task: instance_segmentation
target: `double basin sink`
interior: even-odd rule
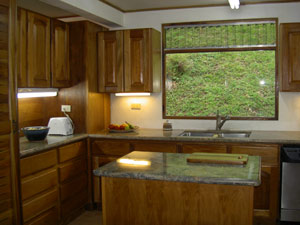
[[[196,131],[185,131],[178,135],[180,136],[199,137],[203,137],[222,138],[249,138],[251,132],[245,131],[225,131],[219,130],[221,131],[216,130],[206,131],[198,131],[194,130]]]

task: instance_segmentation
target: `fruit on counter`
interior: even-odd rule
[[[129,127],[129,129],[134,129],[134,126],[126,121],[125,122]]]
[[[112,130],[129,130],[134,129],[134,126],[126,122],[120,125],[116,124],[110,124],[108,128]]]

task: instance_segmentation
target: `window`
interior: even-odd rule
[[[233,119],[242,119],[273,120],[278,119],[278,96],[277,73],[277,19],[252,20],[174,24],[166,24],[162,25],[163,35],[163,59],[164,77],[163,100],[163,117],[177,119],[214,119],[217,111],[222,115],[229,115]]]

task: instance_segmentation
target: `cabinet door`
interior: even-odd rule
[[[201,152],[216,153],[226,153],[227,149],[226,145],[222,144],[208,143],[201,143],[197,144],[183,144],[182,147],[182,152],[185,153]]]
[[[98,35],[98,75],[99,81],[98,86],[99,92],[120,92],[124,91],[123,76],[123,31],[108,31],[106,32],[99,32]]]
[[[92,144],[92,154],[94,155],[121,156],[128,154],[131,150],[130,144],[128,141],[112,140],[100,140],[98,141],[94,141]]]
[[[281,91],[300,91],[300,23],[288,23],[286,24],[280,24],[281,39],[280,43],[281,53],[280,51],[281,57],[281,64],[282,62],[281,69]]]
[[[51,36],[51,60],[52,82],[52,87],[59,88],[65,87],[69,87],[71,83],[69,68],[69,24],[53,19],[51,22]]]
[[[27,43],[28,43],[27,52],[27,59],[28,65],[27,69],[28,81],[28,87],[39,87],[41,88],[46,87],[50,87],[50,19],[41,15],[30,12],[27,13],[28,24]]]
[[[17,68],[18,80],[18,88],[27,87],[27,50],[26,52],[27,46],[27,11],[23,9],[19,8],[18,11],[18,40],[19,46],[17,50],[18,52],[18,64]]]
[[[177,147],[176,143],[159,143],[147,142],[143,141],[145,142],[138,142],[132,143],[134,152],[135,151],[140,151],[157,152],[161,152],[176,153],[177,151]]]
[[[151,44],[150,33],[150,29],[136,29],[132,30],[124,30],[124,63],[125,85],[125,92],[151,92],[152,90],[151,88],[152,78],[151,74],[152,54],[150,46]]]
[[[261,156],[262,167],[261,170],[261,185],[254,189],[254,210],[255,221],[259,224],[274,224],[278,218],[278,208],[279,186],[279,175],[280,177],[279,168],[279,147],[276,145],[258,145],[248,146],[236,145],[230,147],[231,153],[240,154],[245,154],[252,155]]]

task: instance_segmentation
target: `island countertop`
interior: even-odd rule
[[[261,162],[259,156],[249,156],[247,164],[243,166],[212,164],[188,163],[186,159],[191,154],[173,153],[143,152],[135,151],[128,154],[120,159],[132,159],[138,161],[144,161],[149,163],[149,165],[132,165],[115,161],[105,165],[93,171],[95,176],[101,176],[123,178],[170,181],[199,183],[216,184],[239,185],[257,186],[260,185],[260,172]]]

